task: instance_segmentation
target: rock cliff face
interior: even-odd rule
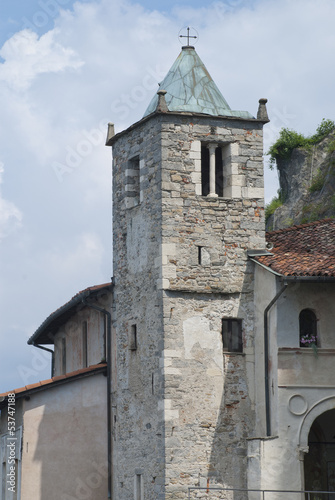
[[[335,217],[335,151],[331,151],[335,142],[335,131],[309,149],[298,148],[293,150],[291,158],[287,159],[277,158],[277,165],[281,194],[284,203],[268,218],[266,229],[271,230],[281,229],[297,224],[301,224],[329,217]]]

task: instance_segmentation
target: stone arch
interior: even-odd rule
[[[314,404],[308,412],[304,417],[300,426],[299,433],[299,449],[304,452],[308,452],[308,440],[309,432],[313,423],[317,417],[329,410],[335,409],[335,396],[329,396]]]

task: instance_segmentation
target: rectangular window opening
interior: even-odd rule
[[[62,337],[61,342],[61,374],[66,374],[66,338],[64,337]]]
[[[243,352],[242,329],[242,319],[224,318],[222,320],[222,333],[223,351],[230,352]]]
[[[202,196],[207,196],[209,193],[210,178],[209,175],[209,150],[206,146],[202,145],[201,148],[201,181],[202,193],[201,191]]]
[[[130,208],[136,206],[140,203],[140,159],[138,155],[128,161],[126,173],[126,180],[125,184],[126,188],[126,195],[128,199],[128,207]]]
[[[208,146],[203,144],[201,147],[201,192],[202,196],[206,196],[210,194],[210,152]],[[223,175],[223,158],[221,145],[215,148],[215,194],[222,198],[223,194],[223,186],[224,182]]]
[[[102,351],[102,360],[106,361],[107,359],[107,315],[101,312],[100,315],[100,322],[101,328],[100,328],[102,339],[102,343],[101,347]]]
[[[223,197],[223,168],[222,153],[222,149],[221,147],[217,147],[215,153],[215,181],[216,193],[219,197]]]
[[[82,354],[83,368],[86,368],[88,365],[88,353],[87,336],[88,326],[87,321],[84,321],[82,324]]]
[[[200,246],[198,246],[198,264],[201,265],[202,263],[202,247]]]
[[[130,330],[130,350],[137,350],[137,326],[136,324],[132,324]]]
[[[136,474],[135,479],[135,500],[143,500],[142,489],[142,474]]]

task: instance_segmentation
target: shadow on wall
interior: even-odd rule
[[[253,436],[255,415],[251,407],[248,387],[245,349],[253,346],[254,316],[253,294],[251,288],[250,275],[246,273],[243,286],[244,291],[240,296],[240,305],[236,319],[243,319],[239,327],[237,322],[223,329],[223,373],[224,381],[223,392],[214,434],[211,452],[209,474],[210,484],[226,488],[247,489],[247,438]],[[243,492],[217,492],[217,497],[214,494],[213,498],[225,498],[243,500],[247,498],[247,494]],[[231,341],[224,339],[228,335]]]
[[[22,500],[32,498],[39,500],[79,500],[84,499],[105,500],[107,496],[107,478],[108,474],[107,459],[106,376],[101,374],[74,381],[33,395],[26,406],[23,448],[23,459],[26,463],[27,476],[22,475]],[[36,430],[36,420],[41,422]],[[34,421],[36,438],[34,443]]]
[[[305,455],[304,464],[305,486],[305,490],[335,491],[335,409],[327,411],[314,420],[310,430],[308,440],[309,452]],[[330,497],[335,497],[335,493]]]

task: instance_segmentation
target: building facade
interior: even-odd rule
[[[108,377],[106,340],[107,334],[106,316],[111,310],[111,283],[89,288],[79,293],[45,320],[28,342],[36,347],[51,349],[53,361],[52,378],[13,390],[0,396],[0,420],[1,500],[76,500],[86,498],[106,500],[108,485],[108,422],[107,399]]]
[[[113,494],[120,500],[132,498],[135,484],[135,498],[158,499],[185,498],[190,485],[219,485],[244,489],[247,485],[247,439],[252,433],[256,423],[254,365],[254,295],[253,264],[248,260],[247,249],[265,249],[262,128],[267,119],[264,99],[260,101],[258,119],[246,112],[230,110],[193,47],[186,46],[160,86],[143,119],[114,137],[111,125],[107,144],[113,146],[113,182],[114,276],[115,281],[114,312],[115,348],[117,352],[117,386],[115,390],[115,463],[117,468]]]
[[[325,491],[309,496],[315,500],[330,500],[335,489],[335,333],[335,221],[326,220],[265,234],[263,178],[263,127],[268,121],[265,99],[260,99],[256,118],[246,111],[231,110],[194,49],[188,45],[184,47],[148,107],[143,118],[115,136],[113,124],[109,124],[107,145],[113,147],[113,244],[114,276],[111,283],[88,288],[49,316],[29,340],[33,346],[52,350],[53,378],[42,382],[1,395],[1,451],[3,500],[24,499],[165,500],[203,498],[275,500],[302,498],[301,490]],[[6,426],[13,392],[18,402],[16,465],[18,490],[15,498],[6,489],[8,458]]]

